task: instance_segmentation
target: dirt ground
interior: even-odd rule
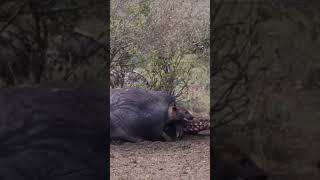
[[[209,133],[205,132],[200,135],[192,136],[186,136],[181,140],[174,142],[144,142],[135,144],[131,143],[127,143],[119,145],[110,145],[110,166],[111,180],[121,180],[125,179],[131,180],[135,179],[140,180],[147,179],[158,180],[167,179],[182,180],[186,179],[191,180],[210,180],[210,141]]]

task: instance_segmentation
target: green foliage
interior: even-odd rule
[[[180,92],[184,90],[187,86],[190,79],[190,76],[188,76],[193,65],[192,63],[185,63],[181,62],[181,55],[176,55],[169,59],[162,59],[158,57],[154,57],[150,59],[150,62],[148,62],[146,68],[145,67],[146,73],[146,77],[149,83],[149,88],[156,90],[164,90],[169,92],[173,92],[175,90],[176,92]]]
[[[189,85],[197,84],[205,88],[209,83],[209,74],[208,77],[197,80],[191,70],[204,65],[207,72],[209,68],[209,1],[200,2],[190,6],[189,1],[183,2],[179,2],[167,0],[159,2],[151,0],[141,0],[143,1],[117,2],[111,3],[111,55],[112,59],[111,68],[111,78],[114,83],[112,87],[136,87],[148,89],[167,91],[177,96],[181,102],[192,105],[201,104],[202,110],[208,110],[209,100],[208,96],[205,96],[208,92],[199,91],[197,95],[204,97],[198,102],[199,97],[190,98],[190,93],[194,97],[193,88]],[[202,83],[195,83],[200,80]]]

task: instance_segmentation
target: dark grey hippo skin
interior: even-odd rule
[[[170,116],[170,108],[175,107],[175,97],[164,92],[130,88],[128,89],[112,89],[110,96],[110,136],[111,140],[119,140],[133,142],[138,142],[144,140],[156,141],[171,140],[171,139],[164,131],[165,125],[172,122],[181,120],[179,113],[173,112],[176,109],[171,109],[172,114]]]

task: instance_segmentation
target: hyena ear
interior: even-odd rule
[[[174,102],[170,102],[169,105],[171,107],[176,107],[176,103]]]
[[[173,102],[169,104],[169,113],[173,113],[177,111],[177,108],[175,102]]]

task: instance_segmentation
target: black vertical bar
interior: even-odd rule
[[[106,166],[107,172],[107,179],[111,178],[110,177],[110,145],[109,140],[110,135],[109,131],[110,113],[110,95],[109,97],[110,91],[110,68],[110,0],[108,0],[106,3],[106,13],[107,11],[106,20],[106,51],[105,49],[106,55],[106,59],[107,83],[106,90],[108,95],[106,100],[108,105],[108,109],[106,110],[107,114],[107,135],[106,137],[108,142],[107,143],[107,149],[106,147],[107,155],[107,162]]]

